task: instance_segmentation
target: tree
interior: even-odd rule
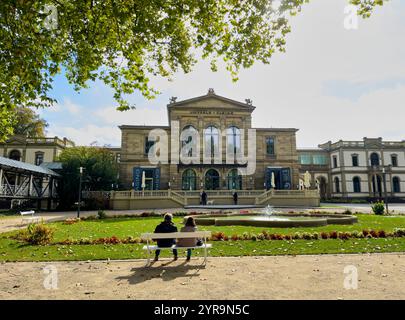
[[[89,80],[99,79],[113,88],[118,110],[127,110],[131,107],[124,97],[138,90],[145,98],[153,98],[158,92],[149,86],[149,77],[157,75],[169,77],[178,70],[189,72],[196,61],[194,54],[197,50],[210,61],[212,70],[216,70],[217,60],[222,58],[235,81],[240,68],[249,68],[256,60],[267,64],[274,53],[285,49],[285,35],[290,32],[288,17],[300,11],[302,5],[310,0],[280,0],[278,8],[273,0],[99,0],[11,0],[0,2],[0,107],[5,117],[1,119],[4,126],[12,126],[6,113],[11,113],[17,105],[42,107],[51,105],[55,101],[49,94],[55,76],[63,70],[69,82],[78,90],[87,86]],[[359,13],[365,17],[369,16],[374,6],[383,4],[383,0],[347,0],[359,7]]]
[[[28,136],[33,137],[41,137],[45,136],[46,132],[46,128],[48,124],[45,119],[40,118],[38,114],[35,111],[28,107],[17,107],[14,115],[14,134],[19,134]]]
[[[95,191],[111,190],[112,184],[116,184],[118,179],[118,167],[112,155],[108,149],[100,147],[92,147],[80,146],[65,149],[59,156],[58,161],[62,162],[62,168],[61,172],[62,178],[58,186],[58,193],[60,197],[60,206],[66,209],[70,209],[75,202],[77,202],[80,173],[79,168],[83,166],[82,190]]]

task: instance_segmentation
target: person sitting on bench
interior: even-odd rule
[[[180,238],[179,240],[178,238],[177,246],[180,247],[194,247],[199,245],[203,245],[201,239],[195,238]],[[180,232],[195,232],[197,229],[194,218],[192,217],[188,217],[186,221],[185,226],[181,228]],[[187,257],[186,261],[190,261],[192,252],[192,249],[187,249]]]
[[[164,221],[159,224],[155,229],[154,233],[166,233],[177,232],[178,230],[177,228],[172,221],[173,215],[167,212],[164,216]],[[170,247],[176,243],[176,239],[157,239],[157,243],[158,247]],[[155,256],[154,261],[158,261],[160,250],[156,250],[155,252]],[[174,260],[177,260],[178,256],[177,251],[176,249],[173,249]]]

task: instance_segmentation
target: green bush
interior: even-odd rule
[[[380,202],[373,203],[372,206],[372,211],[375,213],[373,214],[379,215],[383,215],[385,210],[385,205],[383,201],[378,201]]]
[[[44,245],[48,244],[52,241],[54,232],[54,229],[42,223],[40,224],[29,224],[26,229],[20,232],[17,237],[19,239],[28,242],[29,244],[36,245]]]
[[[97,214],[98,219],[106,219],[107,217],[106,213],[102,210],[99,210]]]

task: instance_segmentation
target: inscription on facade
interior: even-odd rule
[[[189,114],[203,114],[208,115],[206,114],[223,115],[233,115],[233,111],[220,111],[202,110],[193,110],[189,112],[191,113]]]

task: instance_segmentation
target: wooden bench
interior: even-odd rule
[[[142,239],[146,240],[146,244],[143,248],[143,250],[147,250],[148,256],[147,265],[151,264],[150,263],[150,255],[152,251],[159,250],[171,250],[175,249],[179,250],[192,249],[204,249],[204,264],[206,264],[207,258],[207,250],[213,246],[207,243],[207,238],[211,236],[211,231],[196,231],[194,232],[183,232],[161,233],[144,233],[140,235]],[[150,242],[159,239],[180,239],[182,238],[196,238],[203,239],[203,244],[199,246],[188,247],[173,245],[170,247],[159,247],[156,245],[151,245]]]
[[[39,222],[40,218],[41,217],[35,216],[35,211],[31,210],[32,211],[20,211],[20,213],[22,217],[21,223],[22,225],[24,221],[35,222]]]

